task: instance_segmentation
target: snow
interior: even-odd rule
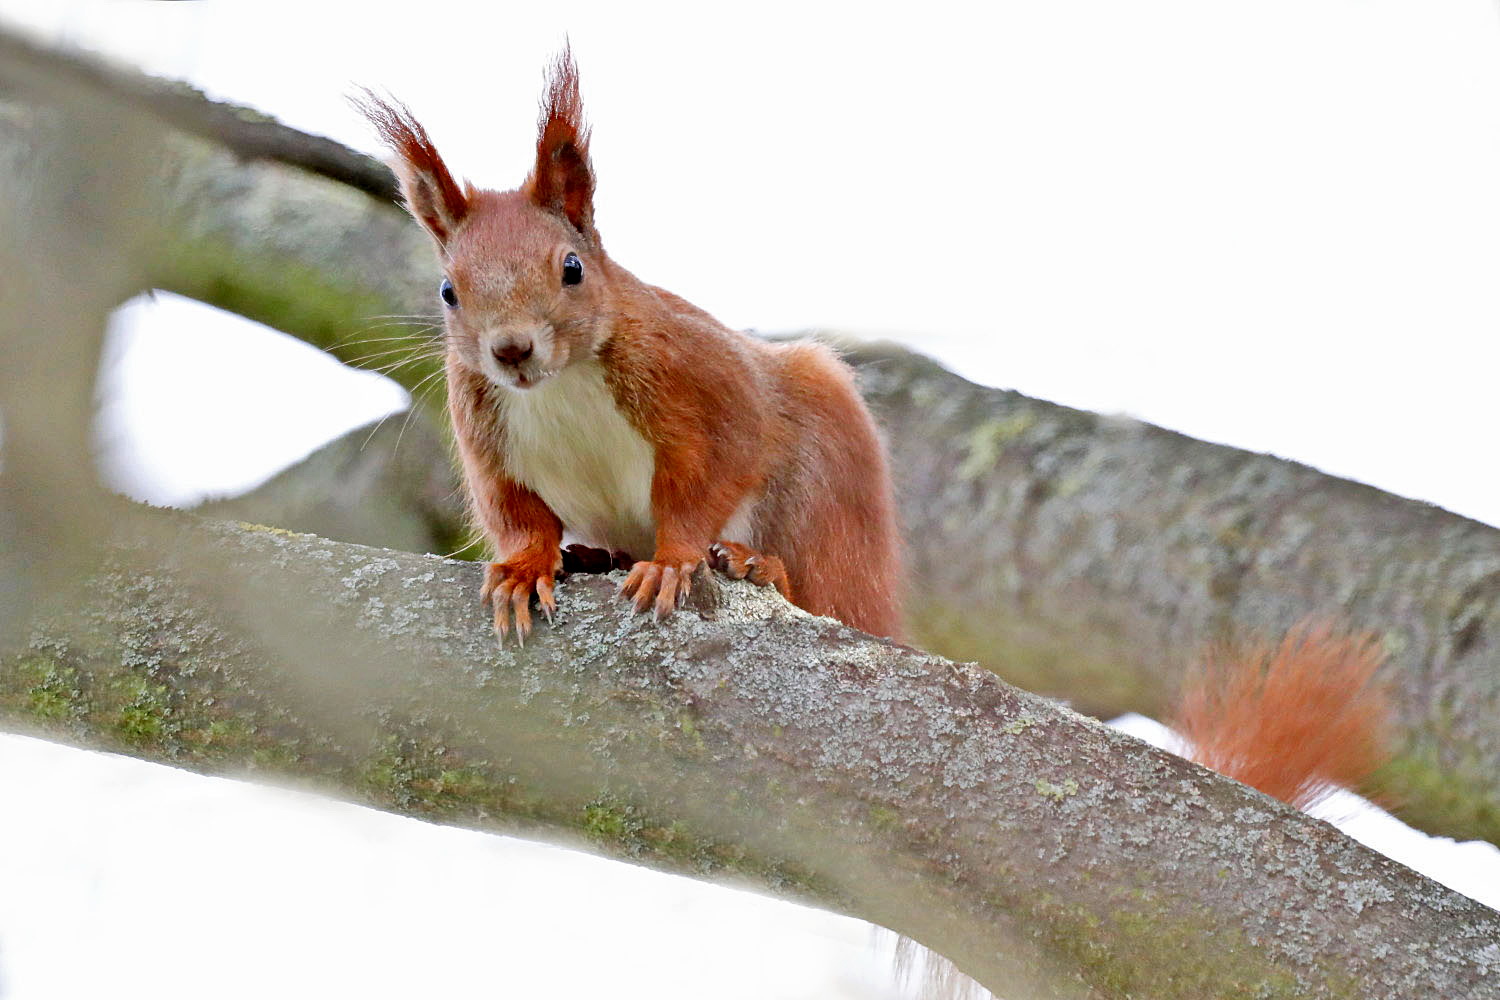
[[[518,839],[429,824],[288,789],[216,778],[15,735],[0,735],[0,795],[9,806],[0,834],[0,996],[20,1000],[142,996],[160,1000],[204,996],[258,1000],[266,996],[453,997],[701,997],[706,989],[726,1000],[895,998],[889,949],[876,947],[869,924],[806,907]]]

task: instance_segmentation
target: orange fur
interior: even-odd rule
[[[1191,745],[1191,759],[1303,809],[1313,804],[1337,787],[1358,789],[1386,759],[1390,710],[1388,696],[1374,678],[1385,658],[1375,635],[1343,632],[1330,625],[1306,621],[1292,628],[1277,646],[1260,640],[1219,646],[1188,674],[1174,727]]]
[[[759,553],[745,545],[721,540],[710,547],[710,566],[733,579],[747,579],[759,586],[774,586],[787,600],[794,600],[788,577],[783,562],[777,557]]]
[[[539,118],[536,163],[523,188],[532,201],[565,217],[583,235],[593,237],[592,203],[594,179],[588,153],[589,131],[583,120],[578,77],[570,49],[566,47],[554,63]]]
[[[484,589],[502,633],[513,614],[520,636],[530,627],[527,600],[535,592],[550,613],[550,564],[565,531],[591,546],[641,557],[650,538],[651,559],[633,564],[621,591],[638,609],[669,615],[687,595],[693,574],[716,541],[741,547],[735,570],[759,556],[751,580],[777,586],[804,608],[879,635],[899,636],[901,575],[895,509],[882,441],[846,366],[821,344],[769,344],[729,329],[676,295],[638,280],[604,253],[593,218],[594,178],[575,65],[565,49],[551,70],[539,120],[536,161],[518,191],[459,190],[422,128],[408,112],[368,95],[361,107],[393,150],[409,209],[434,238],[457,305],[447,309],[449,408],[475,516],[498,554]]]
[[[437,152],[426,131],[406,107],[397,101],[393,106],[366,89],[363,99],[355,99],[353,103],[375,127],[380,136],[396,154],[396,172],[406,204],[411,212],[441,246],[448,240],[467,214],[468,200]]]

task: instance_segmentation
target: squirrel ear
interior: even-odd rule
[[[444,247],[469,210],[468,199],[453,177],[422,126],[405,106],[397,102],[392,105],[365,88],[362,98],[350,98],[351,102],[374,126],[396,157],[393,167],[398,179],[407,209],[432,236],[440,247]]]
[[[577,70],[569,47],[565,46],[548,73],[546,90],[539,117],[536,163],[524,189],[531,201],[539,207],[560,214],[584,237],[595,241],[592,200],[595,182],[588,151],[589,131],[584,123]]]

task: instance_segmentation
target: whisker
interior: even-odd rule
[[[439,341],[445,338],[433,336],[436,328],[417,330],[392,336],[377,336],[343,340],[330,345],[329,350],[346,350],[370,344],[392,343],[405,342],[416,344],[424,344]],[[374,333],[382,333],[385,331],[366,331]]]
[[[442,329],[443,324],[435,322],[397,321],[369,323],[333,342],[332,347],[343,347],[360,342],[356,338],[365,333],[393,330],[403,327],[411,327],[411,332],[387,339],[415,338],[424,336],[430,332]]]
[[[394,458],[398,453],[405,431],[418,411],[418,405],[421,391],[445,372],[439,370],[424,377],[409,393],[411,401],[399,430],[396,442],[391,451],[391,457]],[[368,445],[370,441],[392,414],[386,414],[375,426],[360,447],[361,452]]]
[[[425,390],[430,393],[436,390],[437,384],[435,380],[446,373],[440,370],[429,374],[420,381],[408,392],[412,399],[412,408],[416,409],[418,404],[422,399],[421,393]]]
[[[410,350],[417,349],[419,345],[411,344],[401,344],[394,347],[387,347],[374,351],[356,356],[360,359],[367,359],[391,354],[404,353]]]
[[[393,458],[398,452],[406,430],[417,412],[417,398],[413,396],[411,405],[408,409],[405,417],[398,432],[397,440],[392,451]]]
[[[396,355],[402,355],[415,354],[414,360],[429,358],[436,359],[442,355],[433,352],[430,347],[398,347],[369,353],[346,361],[346,363],[353,365],[363,365],[370,362]]]
[[[398,318],[373,320],[365,324],[363,328],[413,326],[418,326],[434,328],[444,326],[443,321],[439,319],[423,318],[397,319]]]
[[[444,321],[442,316],[430,314],[415,314],[409,315],[392,314],[388,315],[377,315],[364,317],[366,326],[384,325],[421,324],[436,325],[442,325]]]
[[[441,359],[433,356],[414,357],[379,366],[365,366],[365,370],[373,371],[388,376],[392,373],[398,371],[402,368],[425,361],[437,361]],[[432,374],[442,375],[442,368]]]
[[[415,334],[402,334],[400,335],[365,338],[355,341],[342,341],[333,346],[344,347],[353,347],[376,343],[424,341],[428,338]]]
[[[361,453],[366,448],[375,435],[389,418],[397,411],[392,411],[392,413],[388,413],[381,418],[375,425],[361,444],[360,449]]]
[[[350,347],[361,343],[425,339],[439,327],[432,326],[418,329],[414,328],[408,332],[397,333],[391,336],[379,336],[352,338],[347,338],[337,342],[332,346],[339,347]],[[392,328],[388,327],[384,329],[372,327],[364,329],[359,333],[385,334],[391,332]]]
[[[426,387],[430,387],[436,379],[445,374],[444,370],[440,369],[424,377],[413,389],[408,391],[411,402],[407,409],[405,418],[395,446],[392,451],[393,457],[399,447],[407,424],[417,410],[421,392]],[[382,417],[371,430],[360,446],[360,451],[364,450],[386,421],[398,411],[394,411]]]
[[[447,554],[439,557],[445,559],[450,559],[462,552],[473,542],[462,545],[460,548],[454,550]]]
[[[422,380],[408,392],[412,401],[411,406],[413,410],[425,408],[428,400],[445,384],[436,378],[442,373],[433,373]]]

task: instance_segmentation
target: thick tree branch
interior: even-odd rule
[[[969,383],[899,349],[852,348],[866,393],[887,429],[898,475],[914,573],[909,606],[914,633],[929,648],[985,663],[1033,690],[1065,696],[1087,712],[1162,711],[1185,663],[1203,644],[1228,632],[1279,631],[1305,614],[1335,616],[1385,635],[1398,696],[1400,748],[1385,780],[1404,817],[1431,831],[1500,840],[1500,604],[1500,531],[1281,460],[1200,442],[1136,421],[1101,417]],[[394,208],[342,184],[266,162],[240,164],[229,149],[181,137],[166,152],[175,177],[175,236],[155,260],[154,283],[245,314],[329,349],[353,364],[372,349],[351,340],[396,334],[360,332],[378,315],[427,313],[438,274],[424,236]],[[425,360],[391,373],[410,388],[437,371]],[[416,336],[380,347],[426,346]]]
[[[167,515],[133,527],[80,595],[38,625],[0,671],[0,704],[8,717],[78,741],[210,772],[254,770],[308,781],[394,810],[478,826],[590,841],[599,849],[657,867],[745,879],[882,923],[937,949],[1004,997],[1383,997],[1500,995],[1500,916],[1356,845],[1322,822],[995,679],[986,672],[871,639],[742,584],[723,587],[715,601],[661,623],[624,614],[609,579],[573,576],[559,587],[559,617],[523,651],[498,649],[477,600],[478,565],[335,543],[314,537]]]

